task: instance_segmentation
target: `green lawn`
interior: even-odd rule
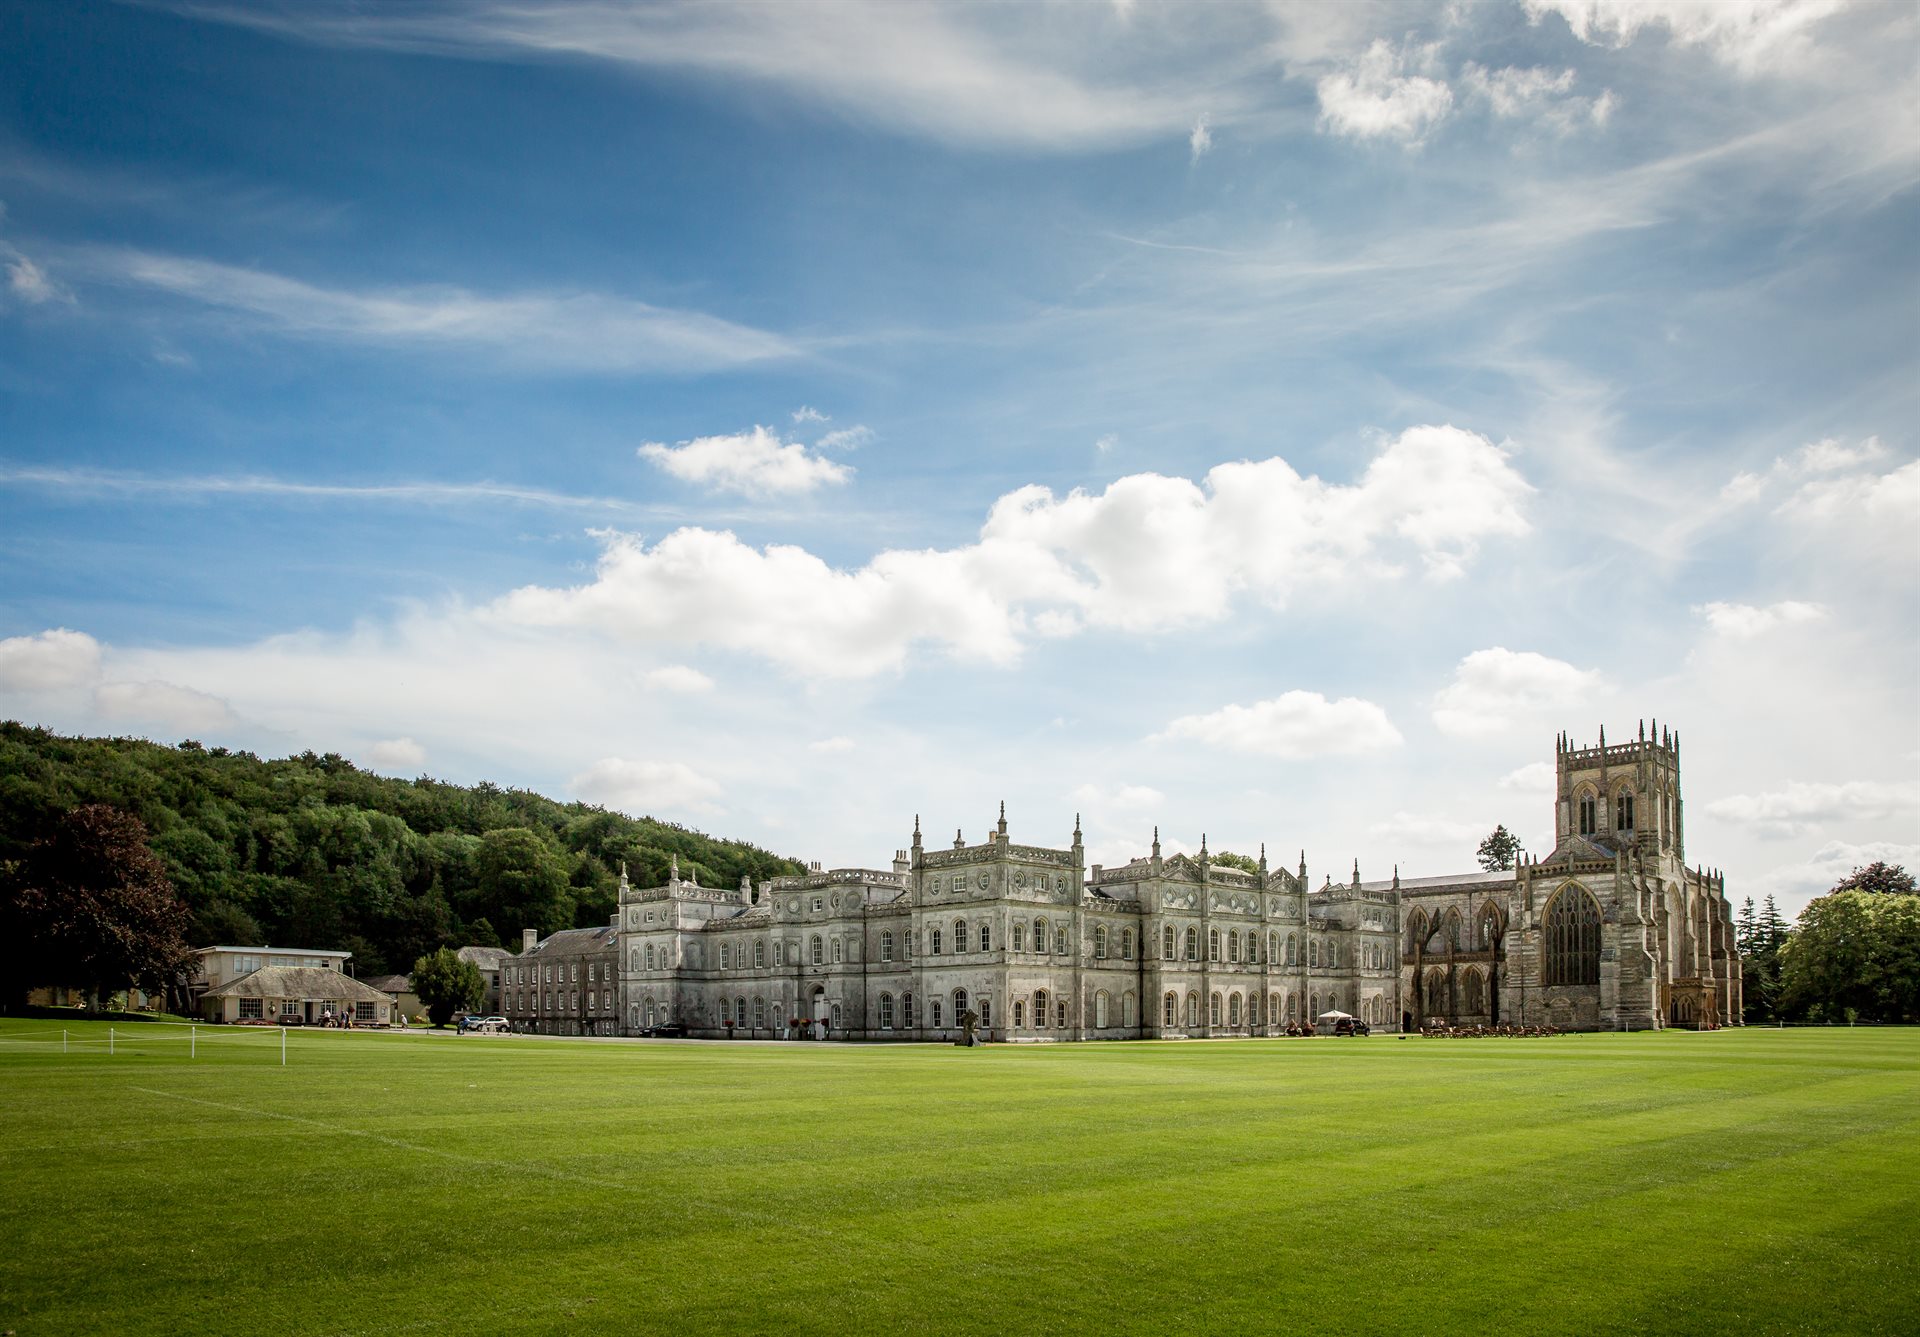
[[[1831,1333],[1920,1331],[1920,1031],[1765,1031],[1462,1041],[1375,1039],[978,1048],[657,1044],[295,1031],[281,1068],[277,1032],[202,1028],[199,1057],[188,1059],[185,1028],[120,1026],[111,1057],[104,1027],[53,1023],[0,1021],[0,1329],[30,1334],[713,1332]]]

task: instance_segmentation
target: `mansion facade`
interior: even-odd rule
[[[1211,861],[1204,837],[1198,854],[1163,856],[1156,829],[1150,855],[1116,867],[1086,866],[1079,822],[1065,847],[1013,843],[1004,810],[984,841],[928,848],[916,819],[911,842],[886,869],[822,869],[733,888],[705,887],[673,870],[665,886],[634,888],[622,872],[617,913],[608,925],[534,937],[501,964],[501,1008],[519,1030],[572,1034],[638,1034],[669,1026],[700,1037],[943,1040],[957,1038],[966,1012],[990,1041],[1055,1041],[1276,1035],[1337,1009],[1386,1030],[1434,1025],[1548,1024],[1590,1031],[1739,1023],[1740,973],[1723,879],[1685,865],[1677,736],[1642,727],[1637,742],[1583,749],[1557,739],[1556,848],[1509,871],[1404,880],[1309,883],[1304,853],[1295,869],[1269,867],[1263,845],[1256,872]]]

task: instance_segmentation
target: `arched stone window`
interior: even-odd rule
[[[1578,834],[1589,837],[1597,833],[1597,797],[1593,791],[1584,789],[1576,797],[1576,806],[1578,818]]]
[[[1285,965],[1294,967],[1297,963],[1297,941],[1295,935],[1290,933],[1286,938],[1285,953]]]
[[[1237,964],[1239,959],[1239,936],[1237,931],[1229,931],[1227,938],[1227,962]]]
[[[1308,949],[1308,964],[1310,968],[1318,968],[1320,964],[1320,944],[1317,939],[1309,940]]]
[[[1478,919],[1478,946],[1480,950],[1496,950],[1503,935],[1503,925],[1500,910],[1490,901],[1483,906]]]
[[[766,943],[762,940],[756,942],[754,946],[754,964],[756,968],[764,967],[766,959]]]
[[[1048,930],[1047,921],[1043,919],[1037,919],[1033,924],[1034,942],[1033,950],[1038,953],[1045,953],[1048,949]]]
[[[1068,1025],[1068,1004],[1065,996],[1061,996],[1056,999],[1056,1020],[1058,1028],[1065,1029]]]
[[[942,950],[942,931],[937,927],[929,930],[929,946],[928,951],[929,955],[940,955]]]
[[[1136,1027],[1138,1023],[1136,1012],[1136,997],[1130,992],[1123,994],[1122,1003],[1122,1027],[1130,1029]]]
[[[654,946],[651,942],[645,945],[645,967],[648,971],[654,969],[655,963],[655,957]]]
[[[1242,998],[1240,994],[1236,992],[1229,996],[1228,1003],[1228,1023],[1230,1027],[1238,1028],[1241,1024]]]
[[[962,988],[956,988],[952,995],[955,1024],[960,1024],[961,1017],[968,1010],[969,1000],[968,990]]]
[[[729,969],[731,964],[731,949],[728,943],[722,942],[720,946],[720,955],[719,966],[722,971]]]
[[[765,1010],[766,1000],[762,997],[756,997],[753,1002],[753,1025],[755,1029],[763,1029],[765,1024]]]
[[[1025,944],[1026,930],[1023,922],[1017,921],[1012,925],[1011,934],[1011,949],[1016,952],[1025,950]]]
[[[956,954],[968,952],[968,926],[964,920],[955,920],[953,924],[953,932],[954,950]]]
[[[1025,1018],[1026,1004],[1024,999],[1016,999],[1013,1004],[1013,1027],[1017,1029],[1025,1028]]]
[[[1068,936],[1068,929],[1064,925],[1055,927],[1055,954],[1063,955],[1067,954],[1069,949]]]
[[[1164,927],[1162,959],[1173,960],[1178,956],[1177,933],[1175,926],[1169,924]]]
[[[816,934],[810,938],[810,959],[812,964],[817,966],[824,963],[824,943],[822,937]]]
[[[1094,935],[1094,955],[1096,959],[1106,959],[1108,955],[1108,930],[1106,925],[1096,925]]]
[[[1421,909],[1416,908],[1408,917],[1406,923],[1406,934],[1404,950],[1408,953],[1417,952],[1422,944],[1428,936],[1427,917]]]
[[[1482,1013],[1485,1009],[1484,992],[1480,972],[1470,969],[1463,973],[1462,982],[1462,1011],[1470,1015]]]
[[[989,923],[983,921],[978,927],[978,949],[982,952],[992,951],[991,942],[991,927]]]
[[[1133,936],[1130,929],[1123,929],[1121,934],[1120,947],[1121,960],[1132,961],[1134,956],[1134,949]]]
[[[1049,996],[1047,990],[1036,990],[1034,997],[1035,1015],[1035,1028],[1044,1030],[1049,1024]]]
[[[1196,992],[1189,992],[1186,999],[1186,1024],[1189,1029],[1197,1028],[1199,1024],[1199,998]]]
[[[1276,992],[1269,995],[1267,1001],[1266,1024],[1272,1026],[1279,1024],[1282,1013],[1282,995]]]
[[[1615,795],[1615,829],[1619,831],[1631,831],[1635,828],[1634,795],[1630,790],[1622,789]]]
[[[1222,1025],[1222,996],[1216,991],[1210,995],[1209,1004],[1209,1025],[1216,1027]]]
[[[730,1004],[729,1000],[722,998],[720,1002],[720,1024],[724,1027],[728,1025],[732,1019]]]
[[[883,1030],[892,1030],[894,1021],[894,1001],[891,993],[882,993],[879,1000],[878,1013],[879,1027]]]
[[[1570,885],[1561,890],[1548,907],[1544,922],[1545,984],[1550,985],[1591,985],[1599,983],[1601,923],[1599,908],[1593,897],[1581,887]]]
[[[1442,969],[1437,968],[1428,972],[1426,979],[1426,1010],[1429,1015],[1448,1016],[1453,1010],[1448,974]]]
[[[1103,990],[1097,992],[1095,998],[1095,1026],[1099,1029],[1105,1029],[1110,1025],[1109,1010],[1109,994]]]
[[[837,964],[841,962],[843,958],[843,944],[841,938],[837,938],[832,939],[831,948],[831,958],[833,963]]]
[[[1194,961],[1198,959],[1198,940],[1197,929],[1190,927],[1185,931],[1185,960]]]
[[[1280,960],[1279,937],[1277,931],[1270,931],[1268,935],[1267,948],[1267,959],[1270,965]]]
[[[882,962],[891,962],[893,958],[893,951],[894,943],[892,931],[884,931],[881,936],[880,945],[880,958]]]
[[[908,991],[901,996],[901,1024],[903,1028],[910,1029],[914,1027],[913,995]]]
[[[1164,1028],[1172,1028],[1178,1024],[1178,1002],[1177,995],[1171,991],[1164,995],[1163,1002],[1163,1020],[1162,1024]]]
[[[1210,929],[1208,936],[1208,961],[1217,963],[1221,958],[1221,935],[1217,929]]]

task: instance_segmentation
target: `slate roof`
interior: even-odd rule
[[[391,1002],[387,994],[337,971],[326,968],[267,966],[206,992],[205,998],[248,997],[318,1001]]]
[[[617,931],[615,926],[609,924],[594,927],[562,930],[550,935],[524,956],[558,957],[594,954],[614,950]]]
[[[367,977],[362,982],[370,987],[389,994],[409,992],[412,988],[410,976],[402,973]]]
[[[1541,865],[1565,864],[1571,862],[1614,862],[1617,856],[1615,850],[1589,837],[1569,834],[1556,847],[1553,852],[1540,861]]]

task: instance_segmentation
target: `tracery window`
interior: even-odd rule
[[[1596,833],[1597,823],[1597,804],[1594,794],[1584,793],[1578,800],[1578,834],[1589,836]]]
[[[1590,894],[1578,887],[1568,886],[1558,894],[1548,909],[1545,921],[1545,982],[1549,985],[1591,985],[1599,982],[1601,920],[1598,905]]]
[[[1631,792],[1623,791],[1616,796],[1615,813],[1615,830],[1624,831],[1633,830],[1635,825],[1634,812],[1634,796]]]

